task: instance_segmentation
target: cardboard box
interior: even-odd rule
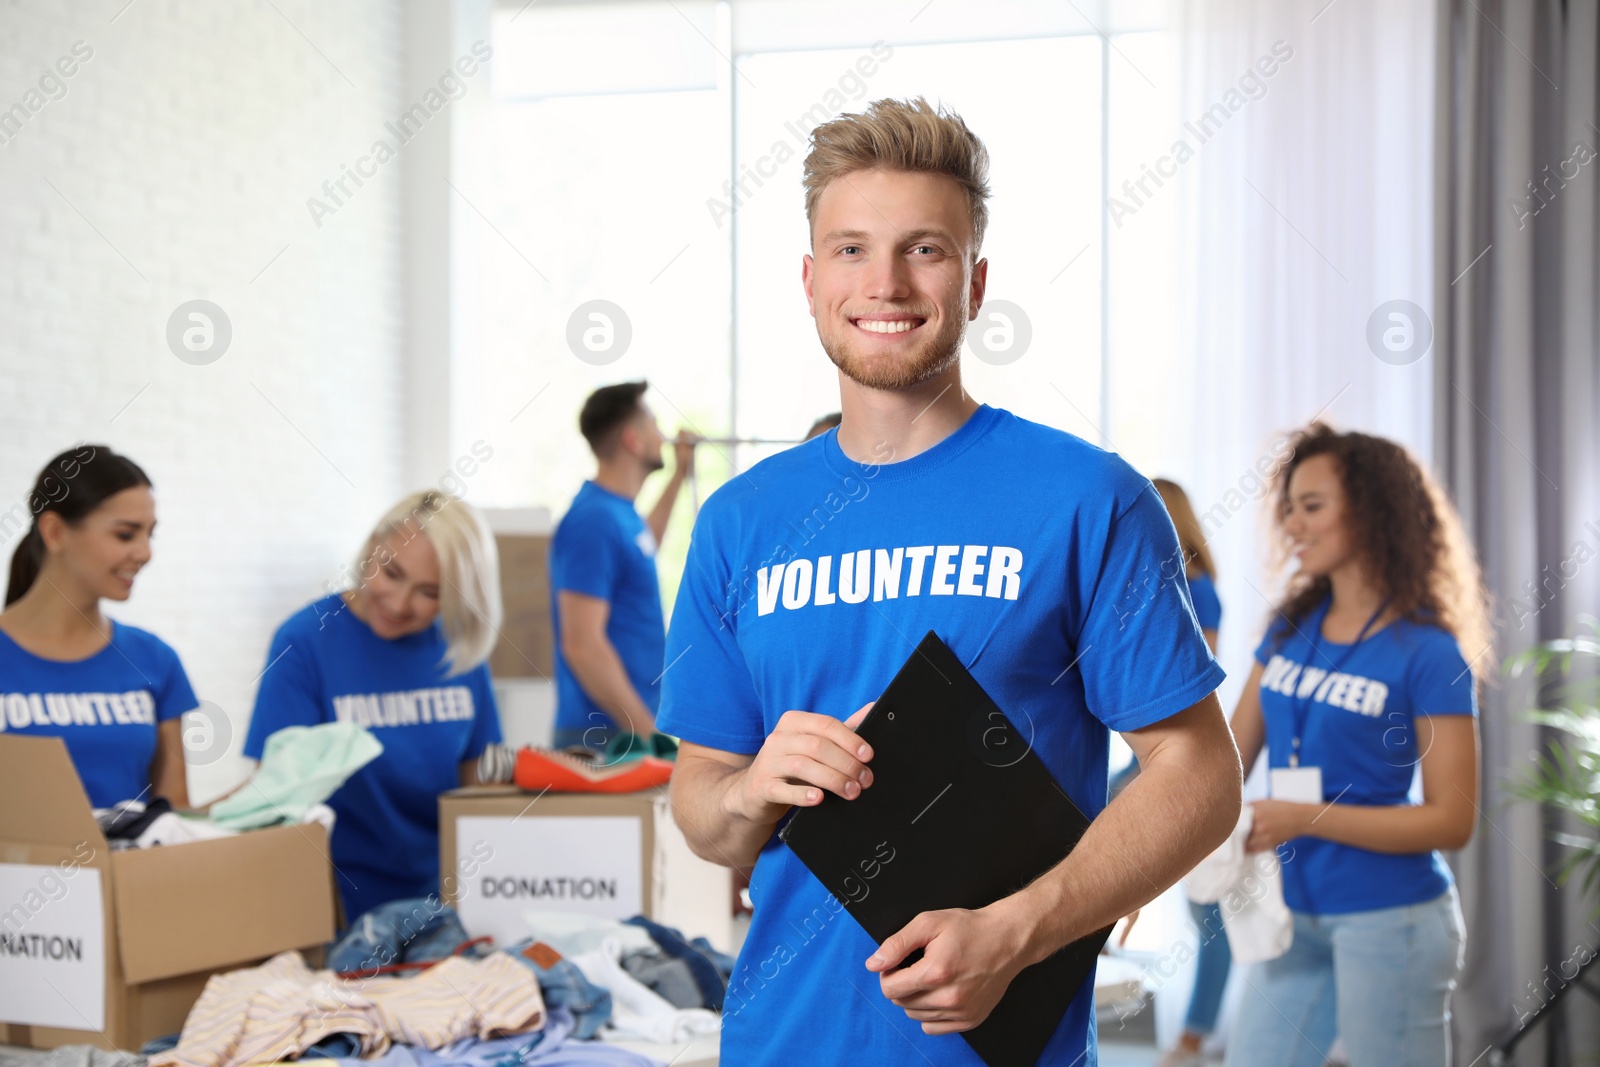
[[[287,949],[312,949],[315,955],[334,933],[335,901],[326,830],[316,824],[269,828],[232,837],[140,850],[112,851],[99,829],[64,743],[59,739],[0,735],[0,939],[0,1043],[44,1048],[83,1043],[133,1050],[154,1037],[178,1031],[211,974],[254,964]]]
[[[551,615],[548,561],[550,538],[547,534],[510,533],[497,530],[495,538],[499,556],[501,592],[504,616],[500,637],[489,659],[490,673],[497,678],[527,678],[552,679],[555,673],[553,624]]]
[[[725,952],[730,946],[733,872],[695,856],[672,818],[665,788],[620,795],[525,793],[512,786],[476,786],[452,791],[440,797],[442,892],[471,936],[491,936],[504,947],[529,935],[523,915],[529,911],[563,911],[620,919],[642,914],[690,936],[704,936]]]

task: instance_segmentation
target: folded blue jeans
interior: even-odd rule
[[[432,896],[395,901],[375,908],[356,919],[333,944],[328,953],[327,966],[338,973],[375,974],[378,968],[398,963],[432,962],[449,956],[469,938],[453,909]]]
[[[719,1013],[723,1007],[731,965],[725,970],[720,970],[712,951],[703,939],[697,939],[705,948],[685,940],[678,930],[660,925],[642,916],[635,916],[623,922],[644,928],[667,956],[684,961],[688,966],[706,1008]]]
[[[642,950],[625,954],[619,962],[625,972],[678,1009],[706,1007],[703,994],[685,960],[668,956],[656,950]]]
[[[1319,916],[1293,912],[1293,944],[1283,956],[1248,969],[1239,1017],[1229,1042],[1228,1067],[1323,1067],[1336,1035],[1342,1037],[1351,1067],[1438,1067],[1449,1062],[1449,1003],[1463,962],[1465,933],[1457,892],[1453,886],[1443,895],[1420,904],[1355,913]]]
[[[599,1029],[610,1020],[612,1012],[612,996],[610,991],[589,981],[575,964],[564,958],[557,959],[549,966],[541,966],[528,952],[537,942],[530,937],[504,950],[509,956],[533,971],[538,981],[543,998],[548,1008],[560,1008],[570,1012],[574,1019],[573,1038],[581,1040],[592,1038]],[[543,955],[535,951],[532,956]]]

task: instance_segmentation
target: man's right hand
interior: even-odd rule
[[[870,702],[843,722],[827,715],[793,710],[785,712],[756,755],[726,795],[729,814],[757,823],[776,823],[790,807],[820,805],[825,790],[851,800],[872,784],[872,773],[867,764],[872,757],[872,749],[853,732],[873,706]]]

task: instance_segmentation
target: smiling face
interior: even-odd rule
[[[431,626],[438,615],[440,606],[440,569],[437,551],[427,536],[401,529],[375,544],[368,567],[377,571],[352,593],[357,615],[379,636],[391,640],[421,632]]]
[[[41,530],[53,560],[64,569],[63,578],[96,597],[127,601],[131,593],[136,574],[151,560],[151,536],[156,525],[154,497],[148,486],[135,486],[111,495],[75,525],[67,523],[59,514],[49,510],[40,515]]]
[[[876,169],[850,173],[828,184],[818,199],[812,230],[812,254],[805,257],[802,281],[824,350],[844,375],[869,388],[894,391],[911,388],[956,365],[965,328],[982,304],[987,261],[974,262],[973,229],[968,198],[959,183],[946,175]]]
[[[1289,482],[1289,502],[1282,519],[1283,530],[1291,540],[1294,554],[1304,572],[1317,576],[1326,576],[1356,558],[1355,545],[1349,529],[1347,500],[1339,464],[1333,456],[1320,454],[1304,460],[1295,467]]]

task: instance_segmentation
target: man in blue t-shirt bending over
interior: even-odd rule
[[[803,287],[823,346],[840,373],[842,425],[735,476],[707,502],[697,521],[669,636],[659,728],[684,740],[673,780],[674,811],[692,847],[706,859],[752,872],[754,917],[727,995],[722,1055],[729,1064],[981,1063],[958,1034],[985,1019],[1020,969],[1132,912],[1174,882],[1229,835],[1241,810],[1238,754],[1214,692],[1222,677],[1197,624],[1185,583],[1163,581],[1161,566],[1179,552],[1175,530],[1154,487],[1115,454],[969,398],[961,384],[959,354],[965,328],[982,307],[988,263],[978,257],[986,221],[987,152],[958,116],[915,102],[884,100],[816,128],[804,171],[812,254],[803,257]],[[924,913],[879,948],[774,833],[786,813],[831,792],[850,800],[872,786],[872,754],[852,729],[926,631],[936,629],[1018,727],[1077,806],[1097,821],[1068,858],[1024,890],[982,909]],[[1091,978],[1077,993],[1040,1062],[1081,1067],[1095,1063]],[[1107,807],[1108,730],[1120,731],[1143,767],[1143,774]],[[909,968],[899,964],[918,947],[926,954]]]
[[[673,507],[693,461],[693,436],[681,431],[676,442],[676,467],[647,521],[635,511],[634,501],[647,477],[665,466],[661,456],[664,438],[654,415],[643,400],[648,384],[642,381],[602,387],[589,396],[579,416],[580,430],[598,460],[598,473],[584,484],[553,534],[550,555],[552,613],[556,637],[557,706],[554,741],[556,747],[579,746],[602,749],[618,729],[648,736],[654,732],[664,661],[665,630],[655,557]]]

